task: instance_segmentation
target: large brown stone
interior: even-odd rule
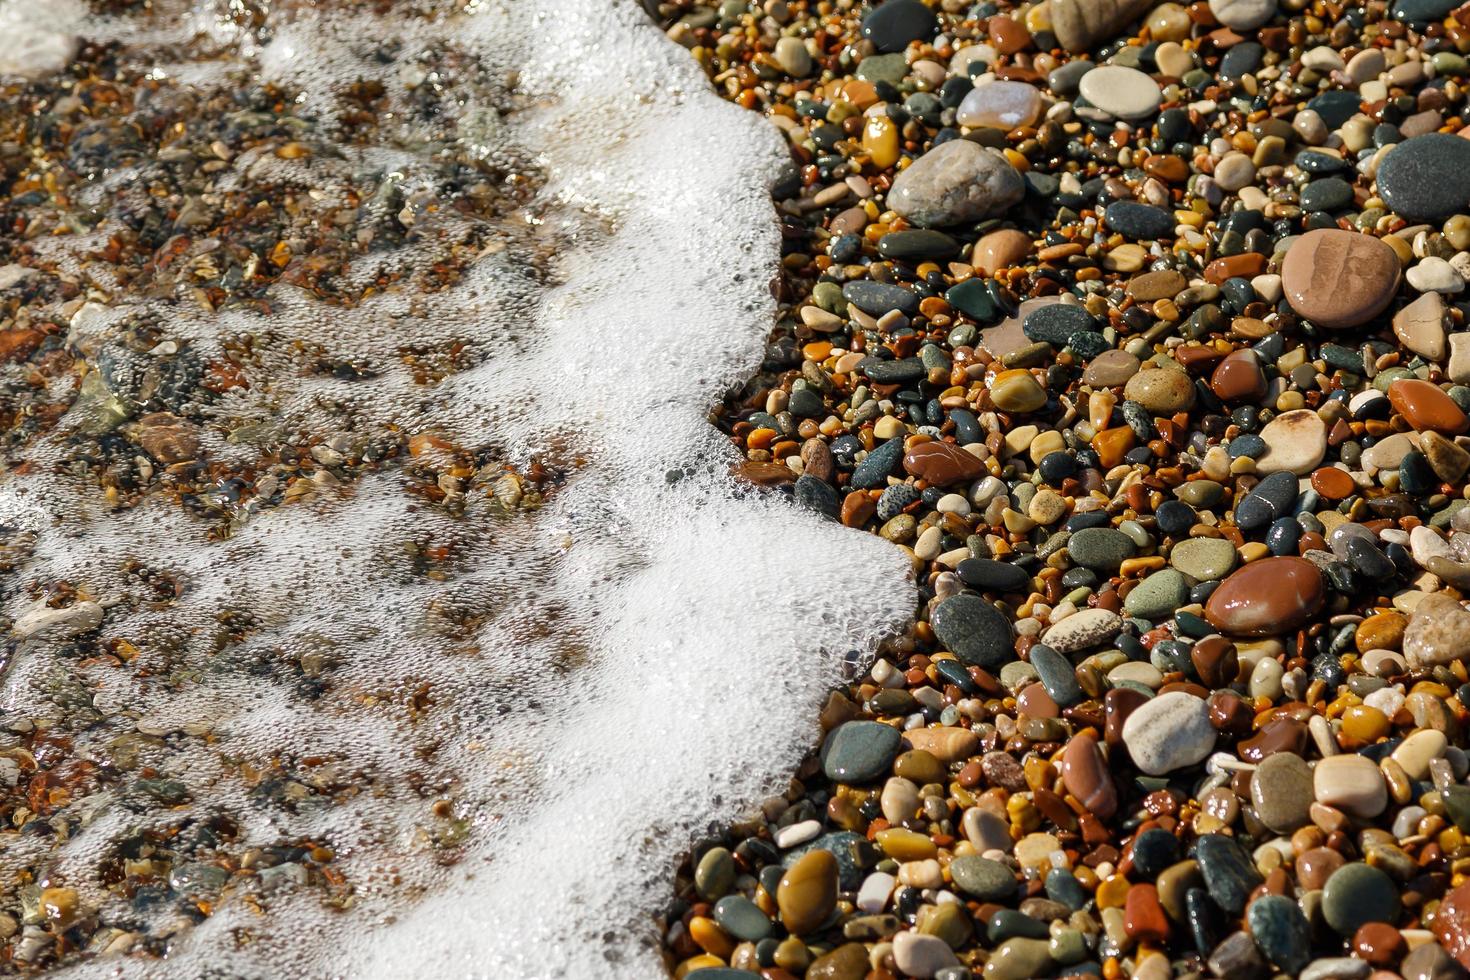
[[[1470,420],[1446,392],[1430,382],[1408,378],[1396,380],[1390,384],[1387,392],[1391,405],[1415,430],[1435,432],[1448,435],[1458,435],[1470,428]]]
[[[1266,636],[1287,633],[1302,625],[1319,610],[1324,600],[1325,590],[1322,574],[1312,562],[1298,557],[1273,557],[1258,560],[1239,569],[1226,578],[1210,597],[1205,608],[1205,617],[1213,625],[1227,635]]]
[[[1282,265],[1282,283],[1285,295],[1293,309],[1320,326],[1332,329],[1348,328],[1367,322],[1384,310],[1393,297],[1400,278],[1400,264],[1396,254],[1388,245],[1368,235],[1339,229],[1317,229],[1304,234],[1289,248]]]

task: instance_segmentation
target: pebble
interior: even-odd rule
[[[1205,607],[1205,619],[1223,633],[1240,636],[1270,636],[1289,632],[1298,628],[1320,609],[1325,599],[1325,582],[1316,565],[1303,558],[1285,556],[1260,559],[1235,571],[1212,593]]]
[[[1420,601],[1410,616],[1402,641],[1404,655],[1411,668],[1423,669],[1470,658],[1470,612],[1454,599],[1441,594],[1430,594]]]
[[[894,962],[906,976],[928,980],[945,968],[958,965],[958,960],[949,945],[938,937],[913,931],[901,931],[892,938]]]
[[[1137,549],[1137,544],[1123,532],[1109,527],[1084,528],[1073,533],[1067,544],[1069,555],[1076,564],[1101,572],[1112,572],[1119,568],[1122,562],[1132,557]]]
[[[805,935],[818,929],[836,907],[839,886],[837,861],[829,851],[818,849],[809,852],[795,862],[780,879],[776,898],[782,924],[793,935]]]
[[[876,779],[888,770],[899,751],[901,737],[899,731],[891,726],[869,721],[849,721],[836,728],[829,736],[823,748],[822,761],[824,772],[833,782],[862,783]]]
[[[1470,428],[1470,417],[1439,387],[1428,382],[1407,378],[1394,381],[1388,386],[1388,398],[1393,407],[1415,430],[1437,432],[1446,435],[1458,435]]]
[[[1376,316],[1389,304],[1399,281],[1399,261],[1392,249],[1379,240],[1363,234],[1337,229],[1316,229],[1298,238],[1287,251],[1281,270],[1283,289],[1290,306],[1303,316],[1328,329],[1344,329],[1364,323]]]
[[[1314,799],[1313,789],[1314,779],[1312,771],[1301,757],[1288,753],[1277,753],[1266,758],[1257,768],[1253,775],[1251,785],[1251,799],[1261,822],[1276,833],[1287,834],[1307,824],[1310,820],[1309,809]]]
[[[1320,465],[1327,452],[1327,426],[1317,413],[1305,408],[1281,413],[1261,430],[1260,437],[1266,444],[1266,451],[1257,459],[1256,472],[1263,474],[1286,472],[1304,476]]]
[[[971,127],[993,127],[1008,130],[1032,125],[1040,115],[1043,107],[1039,91],[1033,85],[1015,81],[996,80],[977,86],[961,102],[956,113],[956,121],[961,125]]]
[[[1213,750],[1217,735],[1209,720],[1209,712],[1205,700],[1188,693],[1177,691],[1156,696],[1134,710],[1123,725],[1122,740],[1136,766],[1148,775],[1161,775],[1196,764],[1202,760]]]
[[[1399,142],[1383,158],[1376,171],[1375,178],[1378,194],[1394,212],[1411,221],[1438,221],[1465,210],[1470,204],[1470,190],[1465,187],[1464,175],[1470,168],[1470,141],[1458,135],[1443,133],[1429,133]]]
[[[1162,98],[1162,91],[1158,83],[1140,70],[1118,65],[1102,65],[1083,75],[1079,87],[1080,94],[1097,108],[1119,119],[1134,120],[1149,116],[1157,110]]]
[[[1234,839],[1217,834],[1207,834],[1198,838],[1195,845],[1195,858],[1209,896],[1224,911],[1237,915],[1243,913],[1249,895],[1263,880],[1241,847]]]
[[[1377,766],[1362,756],[1351,754],[1339,754],[1317,762],[1313,770],[1313,795],[1318,803],[1335,808],[1355,817],[1370,819],[1382,813],[1388,804],[1387,786]]]
[[[912,42],[932,38],[938,27],[938,21],[933,12],[919,0],[886,0],[865,16],[862,23],[862,34],[881,52],[901,52]]]
[[[976,855],[957,856],[948,866],[955,887],[965,894],[984,902],[998,902],[1007,900],[1017,892],[1018,882],[1014,872],[1006,864]]]
[[[1129,238],[1143,240],[1163,239],[1171,234],[1175,226],[1173,216],[1163,209],[1150,205],[1127,201],[1117,201],[1108,205],[1104,212],[1104,220],[1109,228]]]
[[[1323,887],[1321,910],[1323,918],[1331,928],[1343,935],[1351,935],[1362,925],[1369,922],[1383,922],[1394,924],[1397,920],[1401,906],[1398,888],[1390,877],[1382,870],[1364,863],[1356,862],[1346,864],[1334,872]]]
[[[1216,538],[1190,538],[1176,544],[1169,553],[1169,562],[1174,568],[1198,581],[1212,581],[1222,579],[1232,571],[1237,563],[1238,555],[1235,547],[1225,540]]]
[[[1088,609],[1077,612],[1047,629],[1042,638],[1045,644],[1060,654],[1068,654],[1089,648],[1111,640],[1122,629],[1122,620],[1117,614],[1105,609]]]
[[[951,140],[930,150],[898,175],[888,193],[888,206],[914,224],[923,227],[942,226],[977,220],[1001,213],[1019,202],[1025,193],[1025,184],[1020,175],[1000,153],[967,140]]]
[[[996,669],[1013,656],[1014,631],[1004,614],[978,596],[971,594],[960,594],[945,600],[936,607],[931,615],[930,622],[939,640],[963,662],[988,669]]]
[[[1392,322],[1394,333],[1407,348],[1431,361],[1438,362],[1444,360],[1447,346],[1447,335],[1445,327],[1445,302],[1437,292],[1427,292],[1395,313]]]
[[[1247,907],[1247,921],[1252,937],[1266,958],[1288,974],[1298,974],[1311,960],[1311,925],[1296,902],[1285,896],[1268,894],[1256,899]]]
[[[1268,22],[1275,14],[1277,6],[1276,0],[1210,0],[1209,5],[1210,11],[1220,23],[1235,31],[1252,31]]]
[[[1183,574],[1174,569],[1165,569],[1150,575],[1129,593],[1124,602],[1125,612],[1131,616],[1151,620],[1169,617],[1179,608],[1189,601],[1190,587]]]
[[[1195,394],[1193,382],[1185,372],[1169,369],[1141,370],[1129,379],[1125,387],[1125,399],[1137,402],[1154,415],[1167,415],[1186,410],[1193,405]]]

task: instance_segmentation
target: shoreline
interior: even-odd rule
[[[1024,980],[1030,976],[1450,978],[1470,967],[1470,759],[1467,755],[1470,560],[1470,334],[1464,333],[1470,241],[1465,92],[1470,17],[1430,0],[1338,5],[1252,0],[1149,4],[883,2],[660,5],[663,29],[697,59],[724,98],[764,115],[787,136],[799,177],[773,190],[784,243],[779,315],[761,373],[717,414],[749,482],[904,548],[920,579],[918,619],[860,678],[834,691],[816,723],[822,737],[783,795],[697,845],[679,871],[663,946],[675,978]]]

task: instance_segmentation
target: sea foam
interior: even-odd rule
[[[176,344],[207,357],[232,337],[269,328],[281,345],[316,344],[373,372],[351,381],[304,377],[285,354],[262,353],[271,390],[233,391],[206,410],[205,452],[249,466],[277,434],[306,431],[425,432],[523,469],[540,460],[565,475],[539,510],[505,516],[479,487],[456,512],[407,495],[400,462],[295,503],[252,511],[221,541],[199,520],[163,499],[115,513],[100,504],[97,487],[61,466],[63,439],[32,446],[27,470],[0,481],[0,523],[35,543],[14,581],[77,584],[106,609],[99,640],[125,640],[173,672],[163,677],[66,661],[66,636],[44,633],[19,641],[0,694],[7,717],[55,717],[57,676],[74,677],[107,720],[80,743],[100,757],[122,720],[147,736],[146,762],[191,787],[191,800],[162,813],[129,807],[114,793],[90,799],[84,829],[47,858],[44,841],[26,841],[0,861],[50,860],[48,880],[78,888],[84,905],[123,920],[129,913],[95,876],[99,857],[137,828],[227,811],[246,843],[309,839],[328,843],[352,896],[328,906],[317,891],[261,886],[262,915],[233,886],[198,925],[178,921],[165,961],[121,954],[73,965],[84,976],[649,977],[662,973],[656,917],[667,905],[676,858],[693,841],[779,789],[817,735],[814,717],[845,656],[866,655],[913,611],[908,562],[896,548],[740,486],[727,474],[738,456],[708,420],[709,405],[756,370],[776,308],[769,289],[780,253],[768,187],[784,161],[775,129],[716,97],[689,54],[665,39],[635,4],[592,0],[495,0],[461,5],[410,4],[387,16],[299,7],[266,38],[233,29],[224,4],[156,5],[148,18],[34,19],[70,55],[75,35],[168,54],[156,71],[205,86],[240,71],[296,92],[305,112],[329,109],[344,80],[381,77],[394,103],[412,86],[443,84],[451,138],[501,167],[534,173],[542,188],[504,240],[455,286],[427,295],[391,291],[343,309],[282,288],[269,317],[112,293],[77,312],[68,341],[80,351],[104,347],[120,322],[147,312]],[[309,188],[325,167],[374,168],[399,180],[407,200],[426,193],[436,138],[407,113],[395,140],[302,162],[259,156],[231,161],[242,182],[265,174]],[[402,350],[468,342],[480,360],[427,386],[402,363]],[[239,773],[281,766],[307,787],[307,806],[267,807]],[[456,50],[496,84],[460,90],[422,66],[420,54]],[[325,665],[326,693],[305,700],[280,675],[305,662]],[[55,239],[42,254],[76,270],[92,240]],[[177,582],[177,598],[153,603],[136,569]],[[226,614],[248,617],[248,635],[221,650],[218,625]],[[24,24],[50,0],[9,0],[5,22]],[[34,600],[10,586],[3,612],[21,618]],[[527,274],[518,254],[549,253],[545,278]],[[455,557],[428,578],[420,566],[437,545]],[[255,440],[226,437],[226,420],[253,419]],[[410,243],[391,256],[408,269],[427,261]],[[430,804],[452,801],[452,841]]]

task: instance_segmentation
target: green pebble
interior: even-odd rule
[[[1169,561],[1174,569],[1199,581],[1210,581],[1224,578],[1233,570],[1238,559],[1238,554],[1232,543],[1224,539],[1206,538],[1191,538],[1178,543],[1170,550]]]
[[[707,901],[715,901],[727,894],[733,886],[736,876],[736,868],[730,851],[722,847],[715,847],[706,852],[696,868],[694,881],[698,895]]]
[[[1150,575],[1130,591],[1124,603],[1124,608],[1128,615],[1150,620],[1155,620],[1170,616],[1181,606],[1189,601],[1189,585],[1182,573],[1175,569],[1164,569]]]
[[[1346,864],[1331,875],[1324,886],[1322,900],[1322,914],[1328,925],[1341,935],[1350,936],[1362,925],[1369,922],[1384,922],[1395,925],[1402,907],[1395,882],[1384,871],[1361,862]]]

